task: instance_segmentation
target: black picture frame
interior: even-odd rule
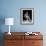
[[[20,11],[20,16],[21,14],[20,19],[21,24],[34,24],[34,8],[21,8]]]

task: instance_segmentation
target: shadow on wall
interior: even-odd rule
[[[1,26],[5,24],[5,17],[4,16],[0,16],[0,34],[2,32],[1,28],[3,27]]]
[[[4,16],[0,16],[0,25],[3,25],[5,22],[5,17]]]
[[[5,17],[4,16],[0,16],[0,46],[3,46],[3,38],[4,40],[3,35],[4,33],[2,31],[2,25],[4,25],[5,21]]]

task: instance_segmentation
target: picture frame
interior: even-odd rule
[[[21,24],[34,24],[34,8],[21,8],[20,11],[20,16],[21,14],[20,19]]]

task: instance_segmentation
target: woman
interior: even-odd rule
[[[26,22],[31,22],[30,14],[27,12],[26,11],[23,17],[23,21]]]

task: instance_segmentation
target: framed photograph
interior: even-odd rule
[[[21,24],[33,24],[34,22],[34,8],[21,8],[20,10],[21,18],[20,16],[21,22]]]

